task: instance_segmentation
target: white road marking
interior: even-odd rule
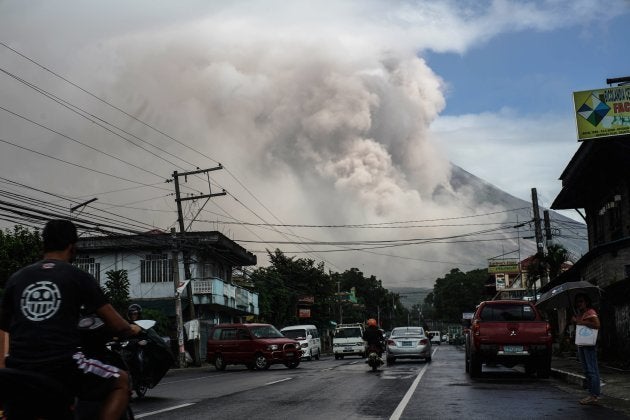
[[[214,375],[210,375],[201,377],[184,379],[171,381],[164,381],[160,382],[157,386],[164,385],[172,384],[181,382],[185,382],[203,380],[210,378],[213,378],[218,376],[222,376],[221,374],[218,374]]]
[[[182,408],[196,404],[194,403],[186,403],[184,404],[183,404],[163,409],[145,413],[141,414],[133,415],[137,419],[157,414],[174,410]]]
[[[293,379],[294,378],[285,378],[283,379],[267,383],[264,384],[265,386],[274,384],[279,383]]]
[[[405,395],[391,416],[389,420],[396,420],[400,419],[400,418],[417,387],[422,377],[426,371],[429,366],[427,362],[423,367]],[[438,350],[437,346],[432,354],[432,358]]]

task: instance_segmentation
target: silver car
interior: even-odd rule
[[[386,358],[388,364],[394,363],[398,359],[423,359],[429,363],[431,360],[431,342],[422,327],[416,327],[411,326],[407,327],[398,327],[393,329],[387,341]]]

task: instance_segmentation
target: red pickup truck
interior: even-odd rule
[[[518,364],[524,364],[526,373],[531,374],[536,373],[539,378],[548,378],[551,370],[552,337],[550,324],[543,319],[533,304],[527,301],[515,300],[482,301],[474,313],[470,328],[466,335],[466,371],[474,378],[481,374],[483,363],[496,363],[510,368]]]

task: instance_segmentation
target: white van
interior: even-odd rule
[[[303,357],[310,361],[313,359],[319,360],[321,353],[321,342],[320,335],[317,329],[314,325],[295,325],[286,327],[280,330],[287,337],[299,341],[303,352]]]

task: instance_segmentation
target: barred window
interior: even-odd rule
[[[148,283],[169,282],[173,282],[173,275],[172,271],[173,263],[172,259],[169,259],[167,254],[150,254],[145,256],[145,260],[141,260],[141,283]]]
[[[79,256],[75,258],[74,265],[80,269],[92,275],[97,281],[100,285],[100,263],[95,262],[95,258],[92,258],[88,256]]]

